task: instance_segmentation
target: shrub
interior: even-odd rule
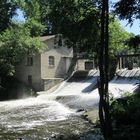
[[[111,112],[112,120],[117,124],[123,124],[127,125],[130,124],[139,125],[140,123],[140,98],[139,93],[129,96],[127,96],[123,98],[119,99],[117,99],[114,101],[112,103],[110,107],[111,108]]]

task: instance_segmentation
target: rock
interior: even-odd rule
[[[99,117],[98,116],[98,109],[94,110],[87,111],[84,113],[84,117],[91,123],[95,124],[97,121]]]
[[[86,111],[84,109],[79,109],[75,112],[79,112]]]

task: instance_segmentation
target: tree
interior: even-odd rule
[[[140,19],[140,1],[138,0],[130,0],[124,1],[126,0],[121,0],[114,5],[115,10],[115,14],[116,14],[118,15],[120,19],[125,19],[129,21],[129,23],[132,23],[134,19]]]
[[[28,20],[26,20],[25,24],[21,24],[13,23],[12,17],[15,15],[16,15],[16,10],[25,4],[24,2],[26,2],[23,0],[18,0],[20,1],[14,0],[1,0],[0,3],[0,49],[0,76],[2,76],[3,77],[12,72],[14,72],[15,65],[19,62],[29,51],[33,53],[39,52],[43,45],[41,41],[39,40],[38,36],[40,36],[43,32],[45,28],[39,21],[39,20],[35,20],[35,18],[28,18]],[[37,8],[35,9],[31,9],[30,12],[33,11],[33,13],[39,11],[36,11]],[[28,2],[28,3],[32,2],[36,3],[35,1],[25,1]],[[37,16],[37,12],[35,17],[38,17],[40,19],[40,15]],[[36,7],[37,7],[37,3],[36,5]]]
[[[109,108],[109,100],[108,83],[108,67],[109,61],[108,63],[109,58],[108,55],[109,49],[108,51],[109,41],[108,27],[109,25],[109,13],[108,0],[103,0],[101,4],[102,8],[100,9],[102,10],[101,15],[101,44],[99,53],[99,65],[100,77],[100,81],[98,82],[98,86],[100,98],[99,105],[99,115],[101,127],[102,132],[104,136],[105,140],[111,140],[112,138],[112,127],[110,115]]]
[[[12,18],[16,13],[17,5],[16,0],[0,0],[0,32],[4,31],[6,29],[10,26],[12,22]]]
[[[19,0],[18,4],[20,9],[22,9],[25,17],[28,21],[29,18],[29,20],[31,19],[40,23],[45,26],[47,26],[47,22],[48,8],[48,0]]]
[[[44,33],[45,29],[45,26],[41,24],[41,23],[36,20],[32,18],[31,18],[27,20],[24,25],[25,28],[29,29],[30,33],[31,38],[32,37],[36,37],[40,36]]]
[[[0,59],[1,67],[7,65],[8,69],[9,68],[3,75],[2,73],[0,77],[4,77],[8,74],[10,73],[14,73],[15,66],[22,60],[24,56],[30,53],[34,55],[34,54],[39,52],[44,46],[40,39],[36,37],[32,38],[30,34],[30,28],[25,27],[25,25],[19,25],[16,24],[7,29],[0,35]]]
[[[115,54],[119,53],[124,50],[129,48],[128,47],[128,45],[124,42],[130,38],[131,34],[125,31],[121,26],[118,20],[117,19],[113,19],[113,21],[111,18],[109,25],[109,39],[110,37],[109,41],[110,53]]]
[[[137,53],[139,52],[140,46],[140,35],[135,35],[137,36],[133,36],[129,38],[126,42],[127,45],[132,49],[134,49],[134,52]]]
[[[99,37],[99,11],[96,7],[96,1],[90,0],[78,0],[80,1],[74,0],[50,0],[49,3],[49,10],[48,17],[51,24],[53,34],[54,33],[58,33],[63,34],[63,37],[67,39],[67,42],[66,42],[68,46],[73,47],[73,58],[71,67],[71,71],[72,71],[76,63],[77,59],[77,53],[82,51],[93,50],[91,49],[97,47],[97,41]]]

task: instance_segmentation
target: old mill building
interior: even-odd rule
[[[46,90],[48,89],[62,80],[66,75],[70,65],[71,60],[73,56],[73,52],[71,48],[69,48],[65,47],[64,41],[62,39],[62,44],[60,47],[58,41],[59,43],[60,36],[52,35],[51,36],[47,36],[41,37],[41,39],[47,46],[45,51],[41,53],[39,53],[33,56],[34,55],[29,55],[25,57],[21,63],[16,67],[16,78],[24,83],[33,87],[33,89],[37,91]]]
[[[46,50],[41,53],[39,53],[35,55],[27,55],[22,61],[16,68],[16,78],[20,81],[21,81],[27,85],[30,85],[36,91],[38,91],[47,90],[61,81],[67,76],[67,73],[69,69],[73,55],[73,51],[72,48],[67,48],[64,42],[64,39],[62,39],[62,36],[58,35],[49,35],[51,36],[47,36],[41,37],[41,40],[47,45]],[[85,70],[86,68],[90,69],[88,68],[92,69],[93,67],[93,65],[91,65],[92,62],[85,59],[83,60],[79,59],[79,60],[77,63],[76,69],[78,69]],[[60,38],[61,40],[61,47],[59,44]],[[90,64],[89,67],[87,67],[88,62]]]

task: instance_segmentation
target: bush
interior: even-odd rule
[[[115,99],[117,100],[113,101],[110,107],[111,109],[111,114],[113,122],[115,122],[117,124],[121,124],[130,125],[128,124],[140,125],[140,118],[139,120],[140,116],[140,96],[138,92],[137,94],[125,97],[120,99]]]

